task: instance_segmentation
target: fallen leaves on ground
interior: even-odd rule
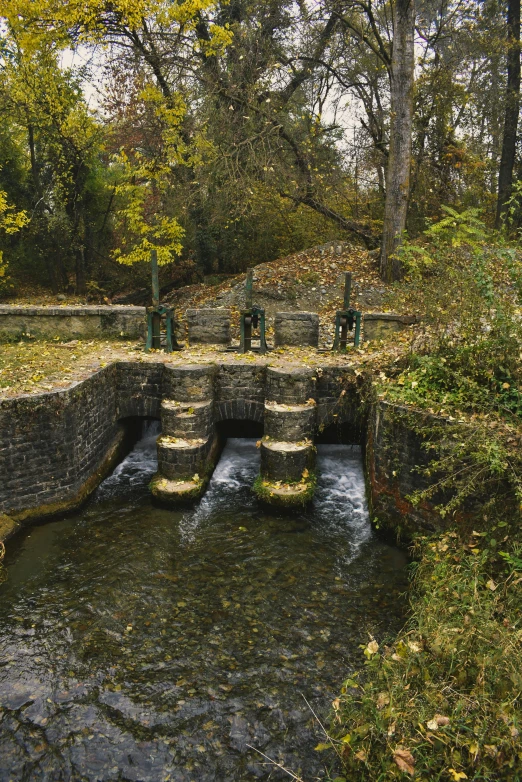
[[[409,750],[399,746],[393,753],[393,759],[400,770],[412,776],[415,774],[415,761],[413,756]]]

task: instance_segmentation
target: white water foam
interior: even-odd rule
[[[117,466],[113,472],[100,486],[96,494],[96,500],[106,500],[117,494],[143,488],[147,486],[152,476],[157,470],[157,460],[156,441],[160,431],[160,423],[156,421],[143,423],[142,437],[124,460]]]
[[[259,471],[260,465],[260,455],[256,445],[256,440],[251,438],[229,438],[224,448],[220,459],[215,469],[206,492],[195,510],[184,514],[183,518],[180,523],[180,533],[184,543],[189,544],[194,538],[197,530],[202,522],[206,519],[219,507],[231,506],[236,500],[236,496],[240,491],[243,495],[244,505],[254,505],[254,498],[250,495],[249,491]]]
[[[318,445],[317,469],[318,481],[313,508],[315,516],[323,523],[331,524],[349,531],[351,543],[351,559],[356,557],[361,547],[372,535],[365,490],[365,483],[361,452],[359,446],[337,445]]]

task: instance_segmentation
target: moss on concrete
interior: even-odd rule
[[[202,495],[208,483],[209,478],[183,478],[175,480],[170,480],[157,472],[150,482],[149,487],[154,498],[163,505],[175,507],[181,505],[191,504],[197,501]]]
[[[21,525],[16,521],[12,518],[4,514],[0,514],[0,543],[2,543],[13,535],[19,530]]]
[[[110,473],[122,458],[125,450],[125,443],[126,437],[123,427],[118,432],[97,469],[80,487],[76,492],[69,497],[54,503],[45,503],[39,506],[13,513],[11,518],[20,526],[35,521],[67,513],[79,509],[100,484]]]
[[[316,484],[316,478],[314,474],[310,473],[309,477],[305,480],[293,483],[271,482],[264,479],[261,475],[257,477],[253,485],[253,490],[259,501],[265,504],[283,509],[302,509],[312,501],[315,492]]]

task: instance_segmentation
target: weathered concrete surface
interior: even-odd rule
[[[167,399],[162,401],[161,410],[162,431],[164,435],[175,436],[188,439],[206,439],[212,434],[214,421],[212,401],[196,402],[181,402]]]
[[[314,399],[316,390],[316,376],[313,369],[302,367],[289,365],[281,367],[267,367],[267,377],[266,396],[268,401],[272,401],[281,404],[304,404],[310,399]]]
[[[186,319],[189,345],[200,344],[221,344],[226,345],[230,343],[231,338],[230,334],[231,316],[231,310],[223,308],[210,308],[206,309],[186,309]]]
[[[308,346],[317,347],[319,340],[319,317],[317,313],[297,311],[299,312],[277,312],[275,316],[274,325],[274,339],[276,347],[283,346]]]
[[[391,313],[368,313],[363,316],[363,337],[365,341],[382,340],[393,338],[394,334],[407,328],[417,322],[416,316],[408,316]]]
[[[13,535],[21,528],[21,524],[8,516],[4,514],[0,514],[0,542],[4,542]]]
[[[146,332],[146,316],[144,307],[112,306],[77,306],[49,307],[45,306],[25,307],[0,305],[0,342],[18,341],[25,336],[37,339],[53,339],[58,336],[61,340],[107,338],[138,339],[144,337]]]

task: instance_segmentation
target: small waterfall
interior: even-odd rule
[[[161,431],[159,421],[144,421],[142,427],[142,436],[133,449],[121,463],[117,466],[113,472],[99,487],[95,496],[97,500],[102,501],[125,493],[139,491],[147,487],[150,480],[157,469],[157,463],[156,440]]]

